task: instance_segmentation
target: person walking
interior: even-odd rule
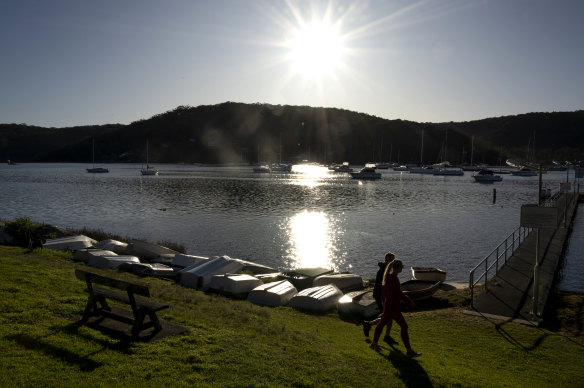
[[[382,285],[387,265],[395,259],[395,254],[391,252],[387,252],[384,258],[384,262],[379,262],[378,265],[379,268],[377,272],[373,290],[373,296],[376,301],[380,314],[383,310],[382,297]],[[391,345],[398,345],[398,342],[391,337],[390,332],[392,327],[393,319],[390,319],[385,327],[387,327],[386,334],[383,341]],[[363,331],[365,336],[369,337],[370,328],[379,322],[380,316],[375,319],[370,321],[366,320],[363,321]]]
[[[415,302],[401,291],[400,282],[397,275],[403,270],[403,262],[399,259],[394,259],[391,263],[386,266],[383,282],[382,297],[383,310],[379,321],[376,326],[373,339],[370,348],[380,352],[381,349],[378,342],[384,327],[392,319],[401,327],[401,338],[407,350],[407,356],[411,358],[420,356],[422,354],[413,350],[410,344],[408,326],[400,309],[400,301],[403,299],[407,300],[412,307],[415,307]]]

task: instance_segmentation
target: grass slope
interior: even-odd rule
[[[358,323],[341,320],[335,311],[324,315],[305,314],[287,307],[269,308],[185,288],[171,282],[156,279],[138,278],[131,274],[103,271],[109,275],[149,285],[154,299],[170,303],[171,307],[158,314],[161,318],[188,327],[188,333],[149,343],[128,343],[108,337],[98,331],[75,324],[75,319],[82,311],[86,301],[85,285],[74,277],[74,269],[85,265],[72,262],[70,254],[45,251],[32,253],[19,248],[0,246],[0,386],[255,386],[287,386],[300,387],[323,386],[569,386],[584,381],[584,348],[580,331],[576,336],[559,329],[553,331],[510,323],[495,322],[462,314],[460,295],[441,292],[438,309],[419,309],[405,314],[414,348],[424,354],[414,361],[407,358],[396,326],[392,334],[401,343],[395,347],[385,345],[381,354],[370,350]],[[581,299],[568,301],[580,309],[574,320],[582,322],[582,303]]]

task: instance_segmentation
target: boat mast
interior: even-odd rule
[[[421,149],[420,166],[424,165],[423,164],[423,155],[424,137],[424,129],[422,129],[421,144]]]
[[[472,168],[473,164],[473,160],[474,146],[474,136],[472,136],[471,145],[471,154],[470,165]]]

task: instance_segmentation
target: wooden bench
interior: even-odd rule
[[[139,285],[120,280],[115,279],[78,269],[76,269],[75,274],[78,279],[86,282],[89,298],[80,322],[86,322],[90,317],[95,316],[108,317],[112,319],[127,323],[132,325],[132,337],[137,338],[142,330],[153,327],[155,332],[160,331],[161,327],[160,323],[155,313],[170,306],[159,303],[151,300],[134,297],[138,295],[149,298],[150,296],[149,288],[147,286]],[[132,310],[133,318],[114,312],[107,302],[107,299],[115,300],[130,305]],[[147,315],[151,319],[147,322],[144,321]],[[99,287],[95,285],[102,285],[110,288]],[[116,290],[125,291],[125,293],[120,292]]]

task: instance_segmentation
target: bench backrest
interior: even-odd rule
[[[90,272],[84,271],[85,270],[76,269],[75,272],[76,277],[80,280],[92,283],[93,284],[99,284],[118,289],[130,292],[141,296],[150,297],[149,289],[147,286],[139,285],[120,280],[107,277]]]

